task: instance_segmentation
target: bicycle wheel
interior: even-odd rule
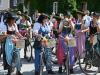
[[[34,48],[32,48],[32,58],[33,62],[35,58],[34,52]]]
[[[40,59],[39,70],[39,75],[42,75],[43,73],[44,61],[43,63],[44,57],[43,51],[40,55]]]
[[[18,53],[15,51],[14,50],[13,55],[11,65],[11,74],[18,75],[18,66],[17,62],[18,58],[16,57],[18,57]]]
[[[75,66],[78,62],[79,56],[79,52],[77,48],[75,51],[76,56],[75,57]]]
[[[70,75],[70,71],[69,62],[69,51],[67,51],[66,62],[65,61],[66,67],[66,75]]]
[[[97,74],[99,70],[100,64],[97,63],[100,63],[100,58],[96,51],[89,50],[91,51],[87,50],[85,51],[84,52],[80,54],[79,59],[79,64],[80,68],[84,74],[85,73],[87,75],[96,75]],[[84,63],[82,65],[81,60],[82,59],[84,59]]]
[[[26,42],[26,48],[25,46],[26,50],[26,60],[29,62],[31,59],[31,51],[32,53],[31,48],[32,50],[31,44],[27,39]]]

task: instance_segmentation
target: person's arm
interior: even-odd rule
[[[72,31],[76,30],[75,29],[75,27],[73,26],[75,26],[73,22],[70,20],[69,19],[69,24],[71,27]]]
[[[31,28],[31,24],[28,20],[27,23],[28,26],[27,30],[30,30]]]
[[[40,24],[39,23],[35,23],[33,27],[33,36],[35,36],[39,38],[43,37],[42,36],[41,34],[38,34],[38,32],[40,28]]]
[[[82,27],[81,28],[82,32],[88,32],[89,30],[90,21],[86,20],[85,19],[85,23],[83,19]]]
[[[18,37],[23,38],[23,36],[19,33],[18,28],[16,24],[16,22],[14,25],[15,29],[15,33]]]
[[[97,30],[100,34],[100,23],[98,23]]]
[[[63,28],[63,22],[61,22],[59,26],[58,33],[61,33]]]

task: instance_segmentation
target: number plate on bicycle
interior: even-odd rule
[[[96,34],[93,38],[93,44],[94,46],[97,42],[97,38]]]
[[[70,47],[75,47],[76,46],[76,42],[75,38],[71,38],[70,40],[69,38],[68,45]]]
[[[21,48],[25,48],[25,40],[18,40],[16,47]]]
[[[54,38],[50,39],[49,40],[47,43],[48,47],[55,47],[55,45],[56,43]]]

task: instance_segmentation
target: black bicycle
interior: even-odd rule
[[[99,53],[94,49],[95,44],[97,44],[95,41],[99,39],[97,39],[96,35],[94,35],[94,37],[92,39],[90,39],[90,36],[89,37],[87,37],[88,39],[87,42],[93,46],[90,46],[90,49],[84,51],[83,53],[80,54],[80,56],[79,56],[79,66],[80,66],[80,68],[84,74],[85,73],[86,75],[96,75],[99,71],[100,64],[99,64],[100,63],[100,56]],[[81,63],[82,62],[81,60],[84,59],[84,64]],[[94,40],[96,40],[94,41]],[[92,43],[91,42],[92,41]],[[90,39],[90,40],[89,39]],[[91,41],[90,40],[91,40]],[[95,42],[95,43],[94,42]]]
[[[43,75],[43,72],[44,64],[46,64],[45,59],[44,53],[44,49],[45,47],[43,43],[42,42],[42,47],[40,55],[40,59],[39,70],[39,75]],[[48,38],[49,42],[47,42],[48,47],[53,48],[55,46],[56,42],[55,43],[54,38]],[[43,39],[42,37],[41,41]]]
[[[26,60],[29,62],[31,59],[34,60],[33,53],[33,49],[31,44],[32,40],[33,39],[29,37],[33,34],[30,34],[30,31],[26,31],[24,28],[22,31],[24,33],[24,37],[28,37],[27,38],[25,41],[25,45],[24,52],[25,50],[24,54],[26,55]]]

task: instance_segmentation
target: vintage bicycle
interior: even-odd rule
[[[44,49],[46,46],[50,47],[51,48],[55,46],[56,44],[55,39],[53,38],[48,38],[48,42],[46,42],[46,40],[43,41],[44,36],[41,40],[42,40],[42,49],[40,54],[40,58],[39,71],[39,75],[43,75],[43,70],[45,62]]]
[[[67,38],[67,39],[64,37],[60,35],[59,35],[62,39],[66,40],[68,40],[64,42],[67,43],[68,47],[67,46],[66,51],[65,55],[66,53],[66,58],[64,62],[64,66],[65,68],[63,72],[66,70],[66,75],[70,75],[70,70],[69,57],[70,59],[69,55],[70,57],[69,52],[69,47],[75,47],[76,45],[76,41],[74,37],[72,38]]]
[[[14,39],[13,38],[12,43],[14,43],[14,48],[12,57],[11,66],[10,68],[11,74],[18,75],[18,57],[19,59],[18,54],[18,50],[19,50],[22,48],[26,47],[25,46],[25,40],[24,39],[26,38],[16,39],[18,38]],[[19,48],[19,49],[18,49],[18,48]]]
[[[99,51],[95,50],[96,48],[95,47],[96,45],[100,45],[97,42],[99,41],[100,42],[100,40],[98,39],[98,37],[100,35],[100,33],[96,33],[97,34],[91,35],[91,36],[87,36],[87,40],[86,41],[89,44],[89,49],[85,50],[83,53],[80,54],[80,56],[79,56],[79,66],[80,66],[80,68],[84,74],[85,73],[86,75],[96,75],[99,71],[100,64],[99,64],[100,63],[100,56],[99,53],[98,53]],[[84,64],[81,63],[81,59],[84,59]],[[95,49],[94,48],[95,48]]]

